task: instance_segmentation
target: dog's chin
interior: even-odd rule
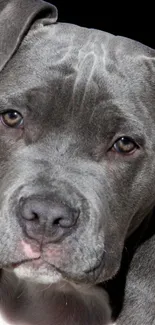
[[[14,267],[13,271],[18,278],[35,283],[50,284],[56,283],[62,280],[63,278],[60,272],[55,269],[53,268],[55,267],[50,266],[50,272],[48,268],[49,267],[42,266],[40,267],[36,265],[34,267],[34,262],[32,266],[32,262],[27,262]]]
[[[70,283],[83,284],[89,283],[94,284],[92,272],[89,273],[91,274],[75,274],[72,272],[66,272],[62,271],[51,265],[45,262],[40,262],[40,260],[33,260],[28,262],[28,261],[16,264],[13,267],[13,271],[15,275],[19,278],[30,282],[44,284],[53,284],[64,280]]]

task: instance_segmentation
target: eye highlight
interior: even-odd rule
[[[118,139],[114,144],[112,148],[112,150],[121,154],[128,154],[133,153],[137,148],[138,150],[138,145],[129,137],[122,137]]]
[[[18,112],[14,110],[11,110],[1,113],[1,121],[3,124],[4,125],[8,127],[15,128],[21,128],[23,125],[23,119],[22,115]]]

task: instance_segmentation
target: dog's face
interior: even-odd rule
[[[115,275],[120,266],[122,252],[126,238],[142,221],[154,204],[155,187],[154,183],[155,163],[155,116],[154,111],[155,99],[153,91],[152,69],[154,69],[151,58],[154,52],[142,45],[126,39],[120,38],[98,31],[93,31],[66,24],[60,24],[44,27],[38,23],[31,29],[15,55],[1,74],[0,87],[0,111],[1,115],[0,134],[0,262],[1,268],[12,267],[19,276],[42,281],[53,282],[63,278],[78,282],[97,282],[106,280]]]

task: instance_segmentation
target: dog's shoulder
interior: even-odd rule
[[[117,322],[117,325],[127,324],[132,324],[139,325],[143,324],[148,325],[152,324],[155,320],[155,284],[154,280],[155,268],[155,235],[154,235],[139,247],[136,252],[131,263],[130,268],[127,279],[126,286],[124,305],[122,312]]]

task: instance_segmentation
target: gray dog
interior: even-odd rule
[[[83,28],[69,24],[57,23],[57,11],[55,7],[40,0],[0,0],[0,179],[0,324],[41,325],[109,325],[117,320],[117,324],[152,325],[155,312],[153,305],[155,297],[153,280],[155,275],[155,268],[152,264],[155,244],[152,236],[154,232],[153,211],[155,196],[155,51],[137,42],[96,30]]]

